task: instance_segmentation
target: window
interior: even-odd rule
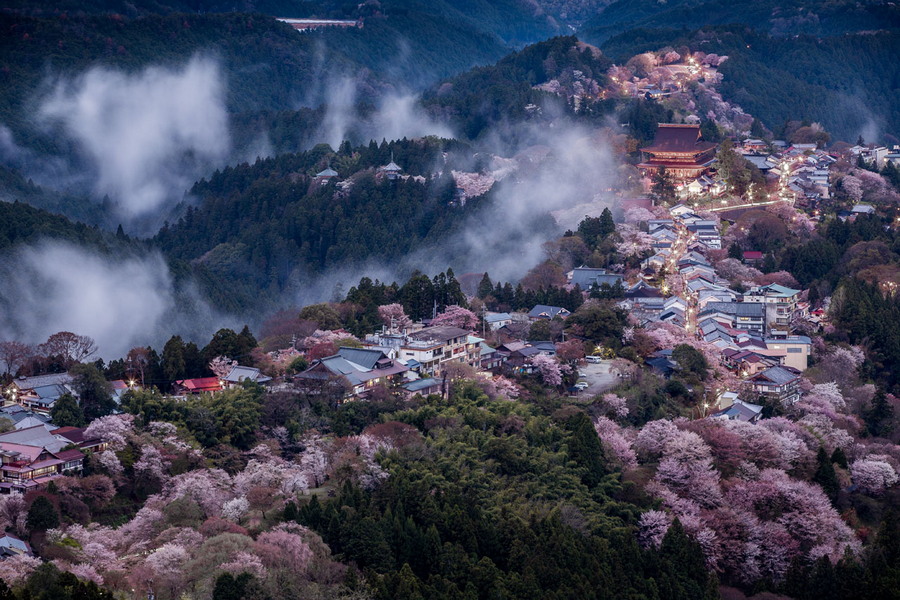
[[[787,352],[790,353],[801,353],[803,352],[802,348],[787,348]]]

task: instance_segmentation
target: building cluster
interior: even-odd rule
[[[87,452],[99,452],[106,449],[106,442],[101,439],[90,439],[85,436],[86,428],[66,427],[57,427],[44,423],[0,434],[0,493],[23,492],[36,488],[61,476],[80,473]]]

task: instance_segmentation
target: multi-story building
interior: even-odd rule
[[[481,340],[470,336],[471,331],[451,326],[434,326],[403,334],[377,334],[366,338],[365,345],[386,348],[393,350],[397,359],[407,364],[411,368],[429,376],[440,376],[444,365],[451,362],[464,363],[477,367],[481,362]]]
[[[765,306],[757,303],[729,302],[709,302],[701,312],[699,316],[701,320],[711,318],[718,322],[722,323],[733,329],[762,335],[765,331],[765,321],[766,313]]]
[[[800,375],[795,370],[781,366],[776,366],[765,370],[750,378],[753,391],[759,395],[786,406],[793,404],[800,398]]]
[[[741,303],[759,303],[766,306],[766,327],[769,335],[775,337],[784,337],[789,335],[791,330],[791,321],[797,308],[797,303],[801,292],[775,283],[764,286],[759,286],[751,289],[742,295]]]

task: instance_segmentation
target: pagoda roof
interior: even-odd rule
[[[648,152],[668,152],[699,153],[715,148],[717,144],[711,142],[701,141],[700,125],[684,124],[665,124],[659,123],[653,143],[641,150]]]

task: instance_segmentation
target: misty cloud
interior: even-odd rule
[[[221,162],[227,155],[230,145],[222,78],[217,64],[210,59],[195,57],[182,68],[150,67],[137,74],[129,74],[104,68],[93,68],[77,79],[58,83],[50,96],[42,103],[39,114],[48,123],[60,125],[65,133],[75,141],[96,170],[97,176],[93,191],[99,196],[108,195],[117,203],[123,219],[134,219],[156,213],[182,199],[185,189],[212,165]]]
[[[177,290],[164,259],[157,253],[140,256],[116,257],[101,255],[88,249],[65,243],[45,242],[17,250],[13,255],[6,257],[0,275],[4,283],[0,291],[0,339],[16,339],[30,343],[39,343],[55,332],[66,330],[90,336],[98,342],[101,356],[108,359],[122,356],[133,346],[151,344],[159,348],[172,333],[205,340],[218,326],[205,304],[188,294],[193,315],[185,315],[185,295]]]
[[[522,126],[541,129],[544,144],[520,149],[507,148],[509,155],[514,155],[519,168],[496,184],[494,204],[484,212],[469,220],[461,237],[430,254],[434,270],[447,268],[445,256],[454,258],[452,264],[457,273],[465,271],[488,271],[493,279],[516,280],[545,258],[543,244],[561,234],[565,228],[574,228],[586,214],[595,215],[614,202],[606,191],[616,182],[618,164],[604,137],[595,129],[575,125],[564,120],[556,120],[549,124]],[[526,132],[519,138],[534,139],[533,132]]]
[[[328,85],[324,98],[327,107],[325,116],[319,129],[313,137],[314,143],[327,143],[335,150],[344,139],[356,143],[364,143],[370,140],[413,138],[433,135],[449,138],[454,136],[449,127],[431,118],[419,105],[417,95],[387,92],[380,96],[374,109],[370,111],[361,108],[359,103],[368,101],[367,94],[361,93],[357,82],[349,78],[341,78]]]

